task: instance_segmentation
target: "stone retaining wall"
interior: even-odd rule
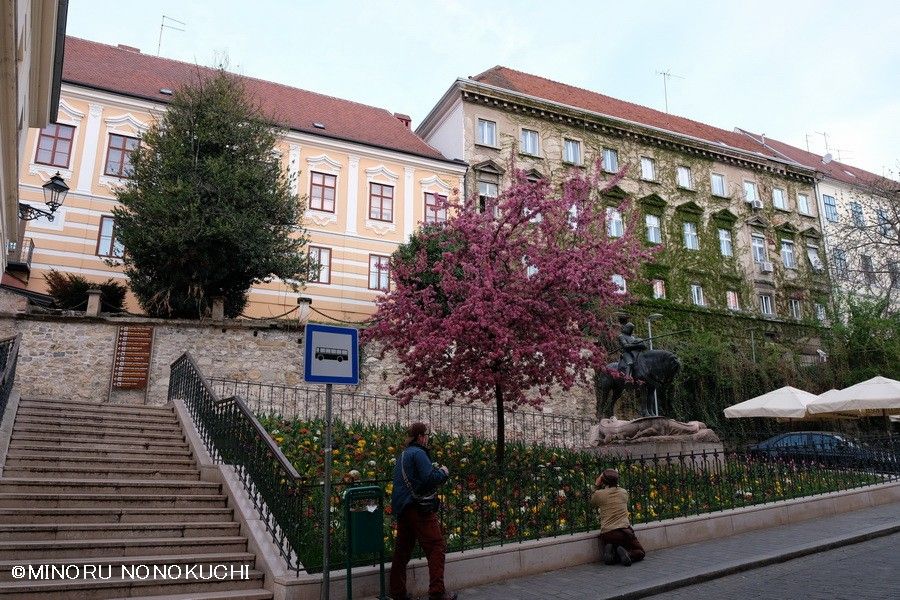
[[[149,404],[164,404],[167,400],[170,364],[186,351],[190,352],[205,376],[287,386],[302,385],[303,328],[297,322],[232,320],[222,322],[154,319],[141,317],[86,317],[82,314],[48,315],[0,312],[0,338],[22,333],[16,384],[23,397],[48,397],[125,402],[145,400]],[[152,325],[155,330],[147,394],[109,393],[117,331],[122,325]],[[380,358],[375,347],[362,348],[361,384],[355,387],[335,386],[336,391],[354,391],[360,394],[388,396],[390,388],[399,378],[399,365],[391,355]],[[584,385],[567,392],[556,391],[552,400],[543,405],[543,414],[569,417],[594,417],[593,387]],[[516,419],[510,417],[512,438],[516,433]],[[521,420],[523,428],[529,426],[527,420]],[[493,405],[484,405],[489,414]],[[472,426],[484,427],[480,422]]]

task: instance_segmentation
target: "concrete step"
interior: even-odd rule
[[[152,406],[132,404],[121,404],[105,402],[94,402],[70,400],[52,400],[26,399],[22,398],[19,404],[19,408],[39,408],[73,412],[97,412],[109,414],[154,415],[170,416],[174,414],[173,406]]]
[[[231,508],[146,508],[142,507],[116,508],[41,508],[23,507],[21,508],[0,508],[0,524],[64,524],[87,523],[152,523],[165,521],[182,523],[221,522],[232,521],[234,514]]]
[[[247,539],[240,536],[222,537],[101,539],[32,541],[0,541],[0,560],[7,561],[17,560],[21,563],[35,563],[35,559],[115,557],[153,555],[166,555],[247,552]]]
[[[92,494],[133,494],[154,495],[158,494],[201,495],[218,494],[221,489],[221,483],[197,481],[140,480],[136,479],[122,480],[94,479],[62,479],[14,478],[4,476],[0,481],[0,493],[23,493]]]
[[[78,451],[89,450],[120,451],[146,450],[151,451],[176,451],[182,454],[189,451],[188,442],[179,442],[174,439],[146,441],[139,438],[128,438],[124,440],[120,438],[106,438],[102,439],[92,438],[73,439],[60,437],[50,437],[28,434],[17,435],[14,433],[10,441],[10,449],[15,449],[33,446],[40,446],[49,447],[56,451],[61,451],[65,448]]]
[[[191,469],[196,468],[196,461],[192,458],[180,458],[158,457],[146,453],[142,456],[120,457],[107,458],[102,456],[93,456],[86,454],[68,454],[52,453],[42,454],[32,453],[28,454],[11,452],[8,456],[4,471],[14,468],[36,467],[65,469],[76,468],[93,468],[112,469],[116,468]]]
[[[34,564],[33,568],[37,569],[41,565],[63,569],[70,565],[80,569],[82,574],[85,566],[94,565],[103,569],[103,574],[106,574],[107,567],[111,567],[113,573],[120,574],[122,566],[129,567],[140,565],[201,565],[205,566],[222,564],[228,566],[248,565],[252,570],[255,566],[255,555],[248,552],[226,553],[169,555],[124,557],[65,558],[59,559],[42,559],[39,564]],[[0,561],[0,582],[16,581],[11,574],[12,567],[23,564],[22,561],[13,560],[9,561]]]
[[[68,411],[62,411],[44,408],[19,408],[16,416],[17,420],[27,419],[32,421],[49,422],[60,421],[73,424],[78,423],[90,424],[95,423],[124,424],[139,423],[159,425],[177,424],[178,420],[174,413],[170,416],[153,414],[147,415],[122,415],[104,412],[93,413],[89,412],[75,413]]]
[[[155,522],[157,523],[133,523],[45,524],[14,524],[0,525],[0,540],[11,542],[18,541],[84,540],[110,539],[222,537],[237,536],[240,532],[240,526],[237,522],[201,523]]]
[[[88,428],[92,431],[107,431],[140,432],[166,434],[170,434],[174,432],[181,432],[181,425],[176,421],[166,423],[154,422],[146,422],[139,419],[133,421],[125,420],[91,419],[78,420],[66,418],[53,418],[25,416],[16,414],[15,428],[31,431],[35,430],[52,431]]]
[[[241,590],[184,594],[179,594],[159,596],[142,596],[139,600],[269,600],[274,597],[272,592],[263,589],[257,590],[248,590]],[[123,597],[112,600],[127,600]]]
[[[74,598],[90,598],[94,600],[108,599],[120,597],[139,597],[171,593],[190,593],[196,599],[196,593],[220,590],[259,590],[263,583],[263,572],[248,569],[247,579],[242,579],[238,571],[235,578],[222,580],[213,579],[205,580],[197,578],[180,579],[154,578],[152,568],[148,572],[149,579],[128,579],[56,581],[35,581],[0,583],[0,599],[15,598],[19,600],[70,600]]]
[[[200,473],[199,469],[185,469],[157,468],[151,467],[141,468],[132,466],[119,468],[97,467],[23,466],[8,465],[4,467],[3,476],[13,478],[60,478],[73,479],[77,478],[94,479],[157,479],[180,480],[200,480]]]
[[[113,493],[102,494],[94,493],[0,493],[0,508],[110,508],[143,507],[151,508],[174,507],[189,507],[222,508],[226,506],[226,496],[219,494],[202,495],[190,494],[158,494],[150,495],[145,493],[135,494]]]
[[[94,444],[83,445],[43,444],[35,442],[19,442],[11,445],[6,457],[41,457],[45,455],[63,455],[75,459],[87,459],[111,460],[128,459],[145,460],[162,459],[183,460],[190,459],[193,463],[193,456],[185,444],[185,449],[164,446],[157,448],[145,448],[141,447],[125,448],[116,445]]]
[[[41,426],[31,424],[21,425],[17,422],[13,426],[12,439],[33,435],[42,436],[46,439],[80,440],[89,441],[93,440],[105,442],[112,439],[127,441],[138,440],[148,442],[155,442],[173,440],[179,442],[184,442],[184,435],[180,428],[173,428],[165,432],[151,431],[135,431],[118,428],[107,428],[87,426],[75,426],[56,428],[45,428]]]

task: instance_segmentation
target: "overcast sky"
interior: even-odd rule
[[[470,76],[500,64],[658,109],[664,110],[663,82],[657,71],[670,70],[668,98],[670,112],[728,129],[739,126],[821,154],[828,148],[837,159],[879,173],[900,168],[900,9],[895,1],[669,1],[572,2],[476,0],[347,1],[343,0],[154,0],[71,0],[67,33],[100,42],[135,46],[149,54],[156,54],[163,14],[185,22],[185,31],[164,30],[161,56],[212,66],[226,56],[233,71],[412,115],[415,128],[456,78]]]

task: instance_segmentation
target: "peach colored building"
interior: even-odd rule
[[[308,198],[304,224],[310,234],[310,249],[324,266],[299,293],[277,280],[253,286],[245,315],[255,317],[295,316],[298,296],[313,298],[313,309],[323,312],[314,318],[362,321],[374,312],[374,300],[388,284],[387,258],[423,220],[440,217],[427,207],[436,195],[449,195],[462,187],[466,166],[448,159],[409,130],[409,118],[385,110],[253,78],[242,77],[247,90],[282,129],[277,150],[299,196]],[[173,90],[193,76],[198,66],[146,55],[134,48],[110,46],[71,37],[67,38],[58,124],[29,134],[18,181],[22,202],[40,202],[42,184],[58,170],[72,191],[52,222],[43,219],[29,222],[25,236],[33,240],[35,248],[26,283],[29,290],[44,291],[43,275],[51,268],[78,274],[92,280],[125,279],[117,260],[124,249],[116,241],[112,210],[117,205],[113,191],[128,175],[127,151],[136,145],[142,132],[164,111]],[[140,311],[135,299],[129,297],[128,310]]]
[[[44,127],[55,115],[60,87],[60,79],[68,4],[67,0],[4,0],[0,6],[0,239],[6,251],[0,253],[0,273],[5,271],[8,261],[14,263],[21,259],[22,250],[18,243],[20,226],[18,219],[18,171],[25,147],[29,127]]]

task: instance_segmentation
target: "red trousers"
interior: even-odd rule
[[[415,543],[419,543],[427,559],[430,580],[429,595],[433,597],[442,597],[445,591],[444,580],[444,572],[446,545],[439,521],[437,513],[422,514],[415,505],[407,506],[397,520],[397,528],[389,585],[390,596],[397,600],[406,598],[407,566],[411,558]]]
[[[625,527],[600,534],[600,539],[601,551],[604,544],[611,544],[614,549],[616,545],[624,548],[633,562],[641,561],[645,556],[645,552],[631,527]],[[618,562],[618,557],[614,557],[613,562]]]

